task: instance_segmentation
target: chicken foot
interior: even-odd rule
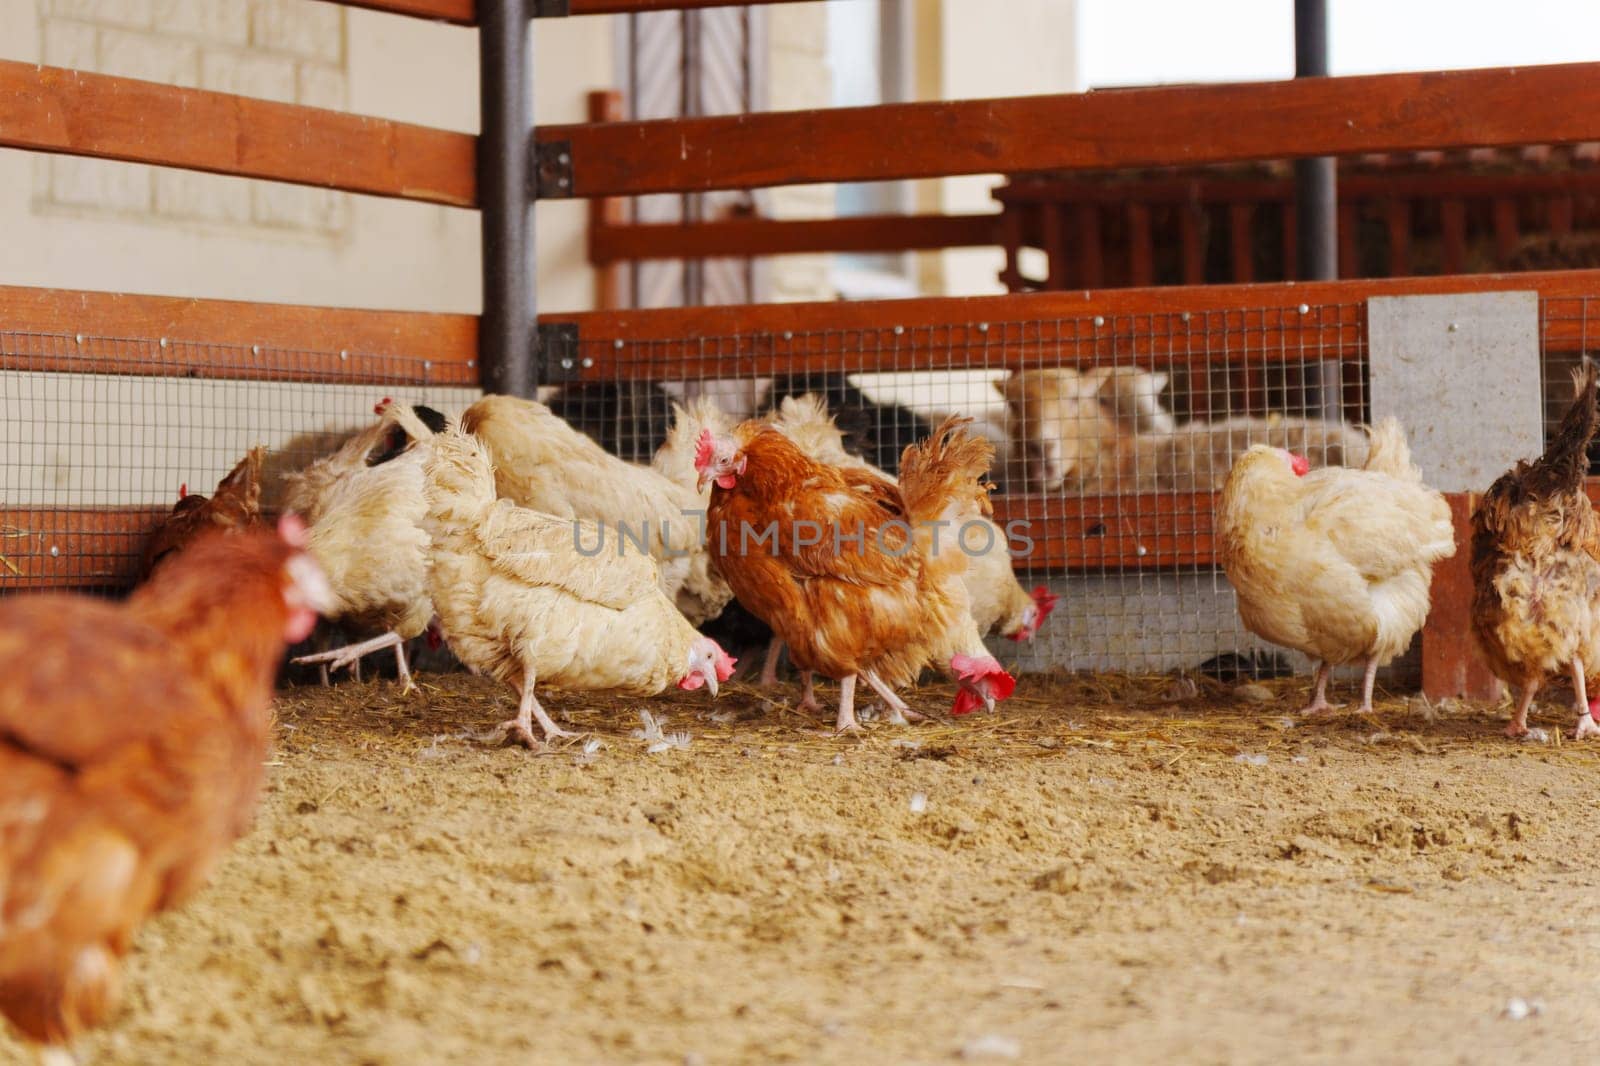
[[[359,660],[363,656],[392,646],[395,650],[398,675],[403,684],[403,694],[408,694],[416,689],[407,661],[404,648],[404,641],[397,632],[391,631],[376,638],[323,652],[297,657],[292,661],[298,664],[322,664],[325,671],[351,667],[355,680],[360,681]],[[328,683],[324,672],[324,684]]]
[[[536,719],[544,733],[545,740],[567,737],[574,737],[580,735],[561,728],[550,718],[536,699],[534,678],[531,672],[525,675],[517,717],[499,724],[494,732],[503,740],[507,735],[514,735],[528,747],[537,751],[543,748],[543,742],[532,734],[532,724]]]
[[[924,721],[927,717],[913,710],[888,686],[873,671],[864,671],[861,675],[886,703],[890,713],[884,717],[887,723],[897,725],[906,725],[914,721]]]
[[[1537,679],[1524,686],[1518,694],[1517,706],[1512,717],[1504,731],[1506,736],[1513,739],[1518,739],[1528,734],[1527,717],[1532,703],[1541,683]]]
[[[861,728],[854,711],[854,693],[857,675],[848,675],[840,681],[840,701],[836,727],[837,733],[860,733]]]
[[[1594,736],[1600,736],[1600,726],[1595,722],[1587,695],[1584,665],[1580,657],[1574,657],[1572,664],[1572,681],[1578,713],[1578,717],[1573,734],[1573,740],[1579,740]]]
[[[820,703],[815,694],[814,674],[811,670],[802,671],[802,697],[796,709],[808,713],[818,713],[822,709]]]
[[[1326,689],[1332,667],[1327,661],[1319,662],[1315,677],[1314,692],[1311,702],[1298,713],[1307,716],[1325,715],[1334,710],[1343,708],[1341,704],[1330,704],[1326,697]]]
[[[766,653],[762,670],[759,676],[758,683],[760,687],[769,688],[774,687],[778,682],[777,671],[784,644],[780,637],[775,636],[770,640]]]

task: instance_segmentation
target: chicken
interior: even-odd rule
[[[546,406],[530,401],[499,395],[483,397],[462,415],[462,428],[483,442],[493,464],[499,494],[522,506],[556,517],[594,521],[629,544],[640,544],[657,562],[663,589],[694,626],[716,617],[733,597],[725,581],[713,571],[703,541],[704,501],[694,489],[674,482],[651,469],[623,462],[552,414]]]
[[[1600,734],[1588,696],[1590,679],[1600,677],[1600,523],[1585,491],[1586,451],[1600,423],[1596,408],[1596,369],[1590,362],[1575,372],[1576,396],[1541,458],[1521,463],[1495,481],[1472,515],[1471,570],[1474,586],[1472,628],[1492,672],[1515,689],[1518,704],[1506,731],[1513,738],[1527,733],[1527,712],[1537,691],[1550,675],[1570,670],[1577,710],[1576,739]]]
[[[987,517],[978,514],[961,527],[945,530],[944,549],[961,551],[969,557],[965,580],[972,614],[980,634],[986,635],[998,627],[1002,635],[1017,641],[1030,640],[1054,608],[1059,598],[1040,585],[1030,593],[1023,589],[1015,576],[1006,532]],[[802,451],[815,460],[841,467],[855,466],[891,480],[891,476],[849,453],[845,448],[843,434],[831,418],[821,397],[810,395],[785,398],[769,420],[799,445]]]
[[[545,402],[551,412],[600,445],[605,451],[626,461],[648,463],[660,443],[672,416],[672,397],[654,382],[587,382],[559,386]]]
[[[307,635],[328,598],[326,582],[304,548],[304,524],[288,516],[272,531],[203,532],[121,604],[68,595],[17,596],[0,602],[0,754],[0,1010],[23,1035],[66,1055],[66,1045],[113,1014],[121,997],[121,961],[143,919],[182,903],[202,886],[228,845],[249,827],[260,794],[270,735],[272,682],[286,644]]]
[[[1218,490],[1236,460],[1255,443],[1300,450],[1315,466],[1359,466],[1366,458],[1366,440],[1359,431],[1342,423],[1295,417],[1237,417],[1215,422],[1193,422],[1163,431],[1170,422],[1151,389],[1162,376],[1101,368],[1085,373],[1063,368],[1023,372],[999,384],[1009,406],[1015,460],[1007,480],[1032,492],[1064,490],[1082,495],[1165,491],[1206,492]]]
[[[357,664],[362,656],[393,646],[404,692],[415,687],[405,653],[405,642],[424,633],[434,613],[427,591],[428,536],[421,524],[425,512],[420,455],[412,445],[446,425],[443,416],[429,408],[395,403],[386,398],[375,407],[380,421],[351,438],[340,450],[285,478],[285,505],[310,519],[311,551],[326,570],[334,595],[329,617],[382,635],[345,647],[298,657],[294,662],[324,664],[329,670]]]
[[[1171,434],[1177,427],[1174,418],[1161,402],[1160,395],[1169,380],[1167,374],[1147,371],[1137,367],[1097,367],[1084,374],[1085,383],[1094,390],[1097,398],[1128,431],[1135,434]]]
[[[926,664],[946,665],[961,686],[953,712],[960,714],[1009,696],[1015,681],[981,647],[963,581],[967,559],[961,551],[939,551],[939,528],[984,513],[988,493],[979,483],[993,455],[988,443],[961,431],[962,420],[952,418],[927,441],[906,449],[898,485],[871,471],[816,462],[779,429],[751,421],[722,436],[703,429],[695,460],[701,484],[712,484],[707,542],[739,600],[783,638],[797,667],[840,680],[839,731],[859,729],[853,706],[856,677],[864,679],[900,717],[910,712],[893,688],[913,682]]]
[[[850,452],[869,461],[874,468],[896,475],[904,448],[929,436],[935,424],[901,403],[877,403],[863,390],[852,383],[847,375],[834,372],[796,374],[775,379],[768,391],[762,414],[771,417],[786,398],[809,394],[821,396],[837,422]]]
[[[1041,492],[1058,490],[1083,491],[1084,485],[1116,476],[1124,456],[1131,451],[1132,434],[1102,402],[1099,394],[1105,382],[1089,379],[1071,367],[1021,372],[995,384],[1007,404],[1013,446],[1003,476],[1007,491]]]
[[[226,530],[242,530],[260,523],[261,472],[266,449],[260,446],[251,449],[219,483],[212,497],[188,493],[186,484],[180,486],[178,500],[169,516],[148,538],[141,559],[140,580],[148,578],[156,566],[181,549],[203,530],[214,527]]]
[[[1250,632],[1319,660],[1312,700],[1302,713],[1317,714],[1331,710],[1325,694],[1332,666],[1365,660],[1362,711],[1370,712],[1376,669],[1407,649],[1428,613],[1433,564],[1455,553],[1451,516],[1444,496],[1426,487],[1411,459],[1403,431],[1396,420],[1388,417],[1370,431],[1370,446],[1364,469],[1330,467],[1309,472],[1306,458],[1268,445],[1253,445],[1234,465],[1221,492],[1215,524],[1221,562],[1236,592],[1241,620]]]
[[[486,450],[480,441],[452,431],[435,436],[424,451],[425,524],[433,542],[428,586],[445,635],[461,662],[521,690],[518,717],[499,726],[533,748],[542,746],[531,730],[536,719],[547,739],[572,735],[552,722],[536,698],[536,686],[566,691],[607,691],[634,696],[658,695],[669,683],[691,691],[705,685],[715,698],[719,683],[731,676],[735,661],[691,626],[660,587],[656,563],[645,553],[588,549],[603,530],[593,524],[539,513],[496,497],[496,478]]]

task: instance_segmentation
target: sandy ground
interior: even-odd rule
[[[1289,722],[1304,682],[1275,684],[1276,702],[1248,702],[1215,685],[1186,700],[1164,680],[1126,683],[1030,678],[1002,715],[910,728],[875,726],[864,739],[828,739],[792,712],[764,709],[750,689],[650,702],[693,737],[687,748],[651,753],[631,734],[639,705],[550,700],[605,746],[537,755],[472,739],[511,710],[511,694],[477,678],[429,676],[422,694],[401,700],[390,682],[291,690],[282,697],[280,743],[259,823],[197,902],[144,928],[131,961],[128,1009],[80,1049],[92,1063],[827,1063],[989,1061],[1500,1063],[1594,1062],[1600,1051],[1600,860],[1592,843],[1600,746],[1510,743],[1497,733],[1504,714],[1386,700],[1376,717]],[[927,689],[914,703],[942,708],[949,694]],[[23,1055],[0,1035],[0,1062]],[[1564,725],[1566,714],[1548,709],[1539,724]]]

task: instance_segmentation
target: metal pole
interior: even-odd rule
[[[1332,156],[1297,160],[1295,164],[1297,247],[1297,278],[1301,280],[1332,280],[1338,277],[1336,164]],[[1325,77],[1328,73],[1328,46],[1326,0],[1295,0],[1295,34],[1296,78]]]
[[[1297,260],[1295,277],[1300,280],[1332,280],[1338,278],[1337,193],[1336,160],[1330,156],[1297,160],[1295,166]],[[1328,42],[1326,0],[1295,0],[1295,34],[1296,78],[1324,77],[1328,75]],[[1304,382],[1307,407],[1329,420],[1344,420],[1341,364],[1335,360],[1323,360],[1313,381]]]
[[[533,130],[531,33],[527,0],[478,0],[481,126],[478,144],[478,190],[481,219],[483,302],[479,344],[481,385],[487,390],[532,398],[537,385],[535,276],[533,256],[533,188],[530,156]]]

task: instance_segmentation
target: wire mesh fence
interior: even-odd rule
[[[352,431],[372,421],[374,404],[385,397],[458,409],[476,392],[458,365],[435,366],[425,359],[342,351],[324,352],[75,334],[0,332],[0,591],[45,587],[116,588],[130,583],[145,535],[184,491],[206,493],[256,444],[270,449],[263,477],[263,505],[274,509],[280,476],[330,451]]]
[[[1022,589],[1045,586],[1062,597],[1056,612],[1031,643],[995,645],[1024,669],[1274,673],[1305,667],[1243,631],[1211,538],[1214,499],[1234,458],[1254,442],[1301,450],[1315,463],[1359,464],[1366,452],[1359,425],[1370,417],[1364,303],[1341,303],[927,325],[886,321],[867,329],[792,330],[622,339],[580,335],[573,362],[583,380],[543,387],[539,396],[556,412],[624,462],[647,463],[666,438],[678,404],[713,403],[730,419],[776,416],[790,397],[820,396],[847,453],[894,476],[903,450],[950,414],[966,415],[995,448],[992,501]],[[0,409],[5,437],[0,462],[0,591],[55,585],[108,588],[127,584],[145,532],[173,504],[180,485],[205,493],[254,444],[270,447],[264,495],[270,507],[278,477],[332,450],[350,431],[371,423],[373,404],[384,396],[457,414],[478,395],[469,370],[409,356],[299,351],[57,334],[0,333]],[[1593,298],[1549,298],[1542,303],[1541,340],[1549,412],[1558,417],[1568,392],[1565,369],[1588,350]]]

